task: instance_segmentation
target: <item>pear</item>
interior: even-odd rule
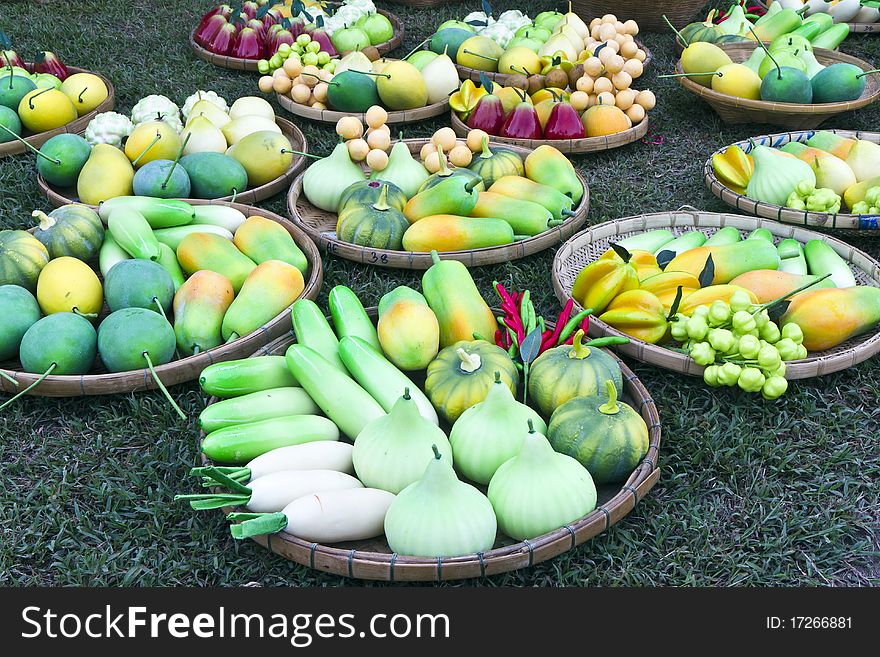
[[[281,134],[281,129],[273,119],[269,119],[262,116],[250,115],[237,118],[232,121],[222,129],[222,133],[229,145],[232,146],[250,134],[261,131],[272,131]]]
[[[225,153],[228,147],[226,139],[220,129],[203,114],[193,114],[181,135],[181,139],[184,144],[183,155],[189,155],[194,153],[207,152]]]
[[[568,57],[569,61],[573,62],[577,60],[579,52],[565,35],[558,33],[551,36],[539,50],[538,55],[542,57],[551,57],[558,51],[562,51]]]
[[[209,120],[216,128],[223,129],[231,120],[229,116],[225,111],[209,100],[204,99],[195,102],[189,115],[187,125],[195,116],[203,116]]]
[[[391,151],[388,164],[384,170],[372,172],[371,180],[381,180],[392,183],[401,189],[408,198],[415,196],[421,186],[429,177],[428,172],[422,164],[413,158],[407,145],[401,140],[394,145]]]
[[[575,29],[567,23],[563,22],[555,29],[555,34],[560,34],[568,39],[578,52],[584,50],[585,45],[583,40]]]
[[[540,59],[536,52],[525,46],[514,46],[508,48],[500,57],[498,63],[498,72],[505,74],[531,74],[540,73],[542,66]]]
[[[144,165],[151,161],[163,159],[174,160],[180,149],[180,138],[175,129],[166,122],[157,120],[143,123],[136,127],[126,142],[124,150],[125,154],[135,167]]]
[[[265,99],[253,96],[239,97],[232,105],[229,110],[229,118],[233,120],[246,116],[261,116],[269,120],[274,121],[275,115],[273,108]]]
[[[575,13],[571,9],[571,3],[569,3],[569,12],[563,15],[563,17],[560,23],[564,22],[569,25],[575,30],[576,30],[582,40],[588,39],[586,38],[590,36],[590,30],[587,24]]]
[[[880,176],[880,145],[864,140],[858,139],[850,150],[846,158],[846,162],[850,167],[855,175],[858,182]]]
[[[97,144],[92,149],[88,159],[80,172],[77,182],[77,193],[82,204],[96,205],[105,200],[119,196],[127,196],[132,194],[132,186],[134,175],[134,170],[129,160],[121,150],[109,144]]]
[[[369,59],[362,51],[352,51],[341,58],[336,65],[334,72],[334,76],[347,70],[352,70],[367,71],[372,70],[373,63]]]
[[[437,56],[426,64],[421,70],[427,89],[427,105],[442,101],[459,88],[460,83],[456,66],[447,54],[448,44],[444,49],[444,53]]]
[[[816,176],[816,187],[821,188],[830,188],[837,194],[843,196],[846,189],[858,183],[853,171],[846,162],[831,154],[817,156],[809,163]]]
[[[243,166],[247,173],[249,187],[253,188],[267,183],[283,175],[290,166],[293,156],[289,140],[282,133],[271,131],[258,131],[249,134],[233,145],[226,151],[226,155],[234,158]]]

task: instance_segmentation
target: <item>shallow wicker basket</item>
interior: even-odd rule
[[[365,122],[365,113],[353,113],[337,111],[329,109],[315,109],[303,104],[297,103],[288,96],[276,94],[276,98],[282,107],[294,115],[320,122],[334,124],[340,119],[347,116],[353,116]],[[445,97],[442,101],[410,110],[396,111],[388,111],[388,117],[385,124],[401,124],[419,121],[442,115],[449,110],[449,99]]]
[[[880,22],[876,23],[856,23],[852,22],[848,24],[851,33],[871,33],[880,32]],[[769,4],[770,0],[755,0],[756,4],[760,5],[766,8]]]
[[[611,242],[642,232],[658,229],[671,229],[676,235],[696,228],[709,235],[714,234],[720,227],[731,226],[738,228],[744,235],[757,228],[767,228],[778,241],[785,238],[793,238],[803,242],[813,239],[825,241],[848,262],[859,284],[880,287],[880,264],[865,253],[837,239],[802,228],[753,217],[697,211],[687,212],[679,211],[633,216],[593,226],[579,233],[560,247],[554,259],[552,275],[554,290],[558,299],[563,302],[570,298],[574,280],[582,269],[608,249]],[[808,358],[787,363],[786,379],[801,379],[820,376],[848,368],[867,359],[880,352],[880,325],[868,333],[855,337],[828,351],[811,353]],[[631,337],[631,343],[619,346],[620,351],[640,361],[685,374],[701,375],[704,369],[687,356]],[[589,334],[595,337],[607,335],[625,335],[591,315]]]
[[[747,123],[766,123],[790,129],[805,129],[814,128],[835,115],[867,106],[880,98],[880,76],[869,74],[863,94],[854,101],[818,104],[784,103],[745,99],[723,94],[701,85],[686,77],[677,78],[680,84],[690,92],[704,99],[726,123],[734,124]],[[835,51],[817,48],[813,52],[820,64],[850,63],[866,71],[874,70],[873,66],[857,58]],[[755,48],[755,44],[732,43],[718,46],[728,54],[733,62],[744,62]],[[680,60],[676,65],[676,73],[683,73]]]
[[[239,58],[215,54],[199,45],[194,38],[196,29],[195,27],[189,36],[189,44],[197,57],[219,67],[228,69],[257,72],[258,68],[258,60]],[[383,9],[377,9],[378,13],[386,16],[391,23],[395,33],[390,40],[375,45],[380,54],[384,54],[398,47],[402,42],[404,34],[404,29],[403,25],[397,16]]]
[[[90,73],[96,75],[102,79],[108,89],[108,96],[95,110],[91,111],[63,126],[52,130],[30,135],[21,135],[33,147],[38,148],[49,139],[57,135],[69,133],[77,134],[83,132],[90,121],[99,113],[111,111],[115,106],[115,88],[109,79],[99,73],[71,66],[67,66],[70,75],[77,73]],[[12,155],[23,153],[28,150],[26,146],[17,140],[0,144],[0,158]],[[28,62],[28,67],[33,64]]]
[[[637,410],[649,428],[649,448],[645,457],[624,484],[598,486],[598,507],[589,514],[563,527],[528,541],[516,541],[499,533],[494,547],[487,552],[450,558],[426,558],[399,556],[391,552],[384,538],[329,545],[308,542],[286,532],[252,538],[256,542],[284,558],[320,571],[358,579],[392,581],[442,581],[488,576],[528,567],[554,557],[579,545],[603,532],[627,515],[659,479],[659,451],[661,439],[661,423],[655,403],[639,379],[613,352],[606,350],[620,364],[624,382],[624,401]],[[291,333],[258,350],[253,356],[283,355],[295,339]],[[366,310],[374,322],[377,317],[377,309],[373,307]],[[241,508],[225,507],[222,512],[246,511]]]
[[[566,154],[579,154],[609,150],[635,142],[645,137],[649,128],[649,119],[646,115],[646,118],[631,128],[616,134],[600,137],[589,137],[577,139],[554,140],[540,139],[536,140],[511,138],[496,136],[491,137],[492,141],[500,143],[519,146],[530,149],[535,149],[543,145],[549,145]],[[455,110],[451,110],[450,115],[451,126],[459,137],[466,137],[470,129],[458,116]]]
[[[740,211],[787,223],[815,226],[826,229],[839,229],[847,232],[856,231],[873,236],[879,234],[878,215],[867,215],[820,213],[797,210],[758,201],[736,192],[725,185],[717,178],[710,157],[704,167],[704,179],[711,192],[724,202]],[[735,143],[747,153],[751,151],[752,144],[778,148],[790,142],[805,142],[815,134],[816,130],[808,130],[765,135]],[[865,140],[880,144],[880,133],[842,130],[828,130],[844,137]],[[724,147],[715,153],[723,152],[728,147]]]
[[[276,179],[252,189],[245,190],[237,194],[211,200],[222,201],[229,201],[244,204],[250,204],[267,199],[287,189],[294,178],[303,171],[306,165],[306,157],[295,153],[287,171]],[[39,172],[37,178],[37,185],[41,192],[54,207],[58,207],[71,203],[78,202],[76,189],[63,189],[49,185]],[[275,120],[283,133],[289,140],[294,150],[308,153],[308,145],[305,137],[299,128],[292,122],[277,116]]]
[[[606,14],[614,14],[621,21],[632,19],[637,22],[641,31],[663,31],[669,29],[662,17],[666,15],[674,25],[690,23],[699,13],[702,8],[706,4],[705,0],[574,0],[572,4],[573,10],[580,16],[601,17]]]
[[[195,379],[205,367],[213,363],[249,356],[256,349],[290,330],[290,309],[288,308],[254,332],[216,348],[154,367],[164,386],[171,386]],[[108,374],[98,358],[91,373],[84,375],[49,376],[29,393],[36,396],[67,397],[124,393],[158,388],[148,369]],[[272,220],[282,225],[294,239],[307,258],[309,266],[305,276],[305,286],[300,298],[316,299],[323,281],[323,273],[321,257],[312,241],[298,228],[278,215],[256,207],[219,201],[187,200],[194,205],[223,205],[236,208],[247,216],[258,215]],[[18,381],[18,387],[0,376],[0,392],[14,394],[35,382],[40,375],[22,372],[17,361],[0,363],[0,371]],[[106,305],[102,317],[107,313]]]
[[[369,248],[341,241],[336,236],[337,214],[321,210],[310,203],[302,192],[303,175],[299,175],[291,187],[288,196],[288,211],[291,221],[330,254],[360,263],[384,267],[419,270],[428,269],[432,264],[431,254],[427,252],[411,252]],[[583,199],[574,210],[575,214],[561,224],[533,237],[511,244],[469,250],[440,252],[441,258],[458,260],[470,267],[499,263],[522,258],[546,249],[570,237],[585,223],[589,206],[589,188],[582,176],[577,174],[585,190]],[[421,148],[429,139],[406,139],[405,142],[414,156],[418,157]],[[525,158],[530,151],[516,146],[505,146]]]

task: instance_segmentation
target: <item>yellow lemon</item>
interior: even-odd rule
[[[108,90],[103,80],[96,75],[88,73],[77,73],[68,77],[62,84],[60,89],[72,102],[79,117],[95,109],[108,98]]]
[[[75,312],[79,314],[97,316],[103,306],[103,293],[101,283],[94,271],[85,263],[73,257],[63,256],[52,260],[43,268],[37,283],[37,300],[44,314],[51,314],[61,312]]]
[[[18,113],[22,123],[31,133],[39,133],[58,128],[69,123],[77,118],[77,111],[69,98],[59,90],[53,88],[45,89],[38,88],[26,94],[22,99],[18,107]]]
[[[137,168],[155,160],[175,160],[181,145],[180,139],[174,128],[162,121],[149,121],[138,126],[128,138],[125,147],[125,153],[128,158]]]

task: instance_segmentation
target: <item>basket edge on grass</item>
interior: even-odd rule
[[[821,213],[798,210],[757,201],[734,191],[722,183],[716,176],[712,162],[712,157],[733,145],[739,145],[747,154],[751,149],[752,140],[757,145],[776,147],[781,146],[793,141],[804,141],[816,133],[815,129],[761,135],[753,138],[738,141],[723,147],[716,151],[708,159],[703,169],[704,181],[712,194],[727,204],[740,211],[781,222],[836,230],[845,233],[854,232],[861,236],[880,236],[877,215],[859,215],[843,213]],[[880,132],[827,129],[826,131],[850,138],[865,140],[880,144]]]
[[[621,20],[633,19],[637,22],[641,31],[661,31],[668,29],[662,18],[663,13],[675,24],[692,22],[699,14],[701,10],[706,4],[705,0],[653,0],[649,2],[642,0],[573,0],[572,5],[573,11],[580,16],[600,17],[608,13],[614,14]]]
[[[759,228],[766,228],[777,237],[791,237],[799,240],[820,239],[832,246],[850,265],[856,267],[876,285],[880,287],[880,264],[869,255],[833,237],[815,232],[805,228],[749,216],[696,210],[691,212],[682,211],[654,213],[627,217],[589,227],[573,237],[560,247],[553,260],[552,281],[555,294],[561,304],[571,298],[570,288],[562,278],[574,278],[567,263],[580,248],[616,235],[665,228],[685,227],[692,228],[716,228],[731,225],[747,232]],[[786,378],[792,380],[816,377],[842,370],[864,361],[880,352],[880,326],[875,331],[850,339],[858,342],[787,364]],[[618,347],[620,352],[641,361],[677,372],[692,375],[702,375],[703,368],[686,355],[633,338],[609,326],[594,316],[590,316],[590,335],[594,337],[609,335],[630,337],[631,342]],[[575,306],[581,310],[580,304],[575,300]]]
[[[233,196],[207,200],[233,202],[244,205],[248,205],[265,200],[285,190],[291,181],[305,169],[307,157],[294,153],[291,165],[285,173],[275,179],[255,188],[246,190]],[[308,153],[308,143],[303,133],[297,125],[285,118],[276,116],[275,120],[282,132],[291,142],[293,149]],[[37,178],[37,185],[41,194],[56,208],[67,204],[80,202],[65,196],[59,191],[48,184],[39,172]]]
[[[154,368],[165,386],[172,386],[192,380],[207,366],[213,363],[250,356],[255,350],[288,331],[290,323],[290,307],[255,331],[234,341],[196,355],[182,358]],[[36,396],[57,397],[86,396],[134,392],[158,388],[148,368],[126,372],[61,376],[49,376],[29,394]],[[299,298],[316,299],[323,284],[323,268],[320,254],[312,241],[303,231],[281,216],[264,209],[237,203],[191,199],[190,203],[194,205],[223,205],[236,208],[248,216],[256,214],[277,222],[285,228],[305,255],[309,263],[309,270],[304,278],[305,286]],[[40,375],[0,367],[1,371],[20,383],[17,387],[0,376],[0,391],[6,394],[14,394],[36,381]]]
[[[306,233],[315,243],[330,254],[352,261],[375,266],[417,270],[427,270],[433,263],[430,252],[411,252],[374,249],[344,242],[325,234],[325,230],[332,224],[334,231],[336,223],[335,214],[323,211],[310,204],[302,192],[303,172],[294,181],[287,195],[288,213],[291,222]],[[455,259],[470,267],[492,264],[518,259],[544,250],[570,237],[586,222],[589,209],[589,186],[581,174],[575,171],[584,188],[584,195],[573,216],[566,219],[563,223],[526,240],[498,246],[458,251],[444,251],[439,253],[440,259]],[[413,155],[417,155],[421,146],[430,140],[426,138],[404,139]],[[308,223],[298,208],[301,197],[303,204],[307,205],[310,215],[317,218],[316,222]],[[508,145],[502,145],[525,157],[531,149]]]
[[[655,403],[642,382],[613,351],[605,349],[621,366],[626,392],[649,429],[649,447],[646,455],[613,497],[587,515],[560,528],[531,540],[518,542],[481,553],[448,558],[426,558],[398,556],[389,552],[378,552],[330,546],[304,541],[283,531],[278,534],[250,537],[257,543],[282,557],[313,569],[349,578],[397,582],[410,581],[444,581],[488,576],[528,567],[550,559],[581,544],[603,532],[627,515],[655,484],[660,476],[659,457],[662,434],[660,418]],[[252,357],[284,353],[295,337],[292,331],[253,353]],[[376,320],[378,309],[374,306],[366,309],[371,319]],[[227,513],[242,510],[224,506],[222,512]],[[208,461],[201,455],[203,463]]]
[[[85,130],[88,124],[97,114],[113,110],[115,106],[115,88],[111,81],[101,73],[73,66],[67,66],[69,74],[82,73],[88,73],[98,76],[107,85],[108,96],[98,107],[65,125],[55,129],[23,137],[31,146],[38,148],[52,137],[63,134],[77,134]],[[27,147],[17,140],[14,140],[0,144],[0,158],[27,152]]]

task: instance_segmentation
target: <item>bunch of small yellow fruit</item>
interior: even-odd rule
[[[382,171],[387,167],[389,159],[388,153],[391,147],[391,132],[387,123],[388,113],[383,107],[375,105],[370,107],[364,115],[366,122],[366,131],[364,125],[356,116],[347,116],[340,118],[336,125],[336,133],[345,140],[351,160],[355,162],[365,162],[372,171]]]

